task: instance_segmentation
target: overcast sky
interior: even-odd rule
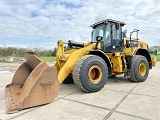
[[[160,0],[0,0],[0,46],[9,46],[37,48],[51,49],[56,46],[58,40],[60,39],[65,41],[72,40],[84,42],[90,41],[90,36],[91,30],[90,25],[100,20],[107,19],[107,18],[114,19],[125,22],[127,24],[123,29],[128,29],[128,33],[136,28],[140,30],[139,34],[139,38],[142,39],[150,45],[148,46],[160,45]]]

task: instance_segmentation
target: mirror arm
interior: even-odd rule
[[[100,41],[102,41],[103,37],[99,36],[96,37],[97,43],[96,41],[95,49],[99,49],[97,47]]]
[[[97,47],[100,41],[97,41],[95,47],[95,49],[99,49]]]

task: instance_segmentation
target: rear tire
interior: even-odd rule
[[[108,78],[108,69],[107,65],[104,60],[100,57],[95,55],[87,55],[78,60],[74,66],[73,72],[72,72],[74,83],[81,89],[86,92],[96,92],[102,89],[106,83],[106,82]]]
[[[130,79],[129,77],[128,79],[132,82],[143,82],[147,79],[149,72],[149,65],[147,60],[146,57],[145,57],[141,55],[135,55],[132,60],[131,71]]]

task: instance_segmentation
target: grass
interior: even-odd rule
[[[156,56],[157,63],[158,62],[160,62],[160,53],[157,53],[157,55],[154,53],[152,53],[150,54]]]
[[[157,62],[158,61],[160,61],[160,53],[156,55]]]
[[[47,57],[44,56],[40,58],[46,62],[51,62],[56,61],[56,57]],[[160,63],[160,53],[156,55],[157,62],[158,60]]]
[[[46,62],[51,62],[56,61],[56,57],[47,57],[44,56],[40,58]]]

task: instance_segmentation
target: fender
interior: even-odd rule
[[[150,54],[147,50],[142,48],[137,48],[139,49],[136,49],[133,55],[143,55],[145,58],[146,56],[146,58],[148,61],[149,65],[149,69],[152,69],[152,63]]]
[[[112,73],[112,65],[109,58],[103,51],[99,50],[92,50],[88,52],[90,53],[88,54],[95,55],[96,55],[102,58],[106,63],[108,67],[108,76],[111,77]]]

